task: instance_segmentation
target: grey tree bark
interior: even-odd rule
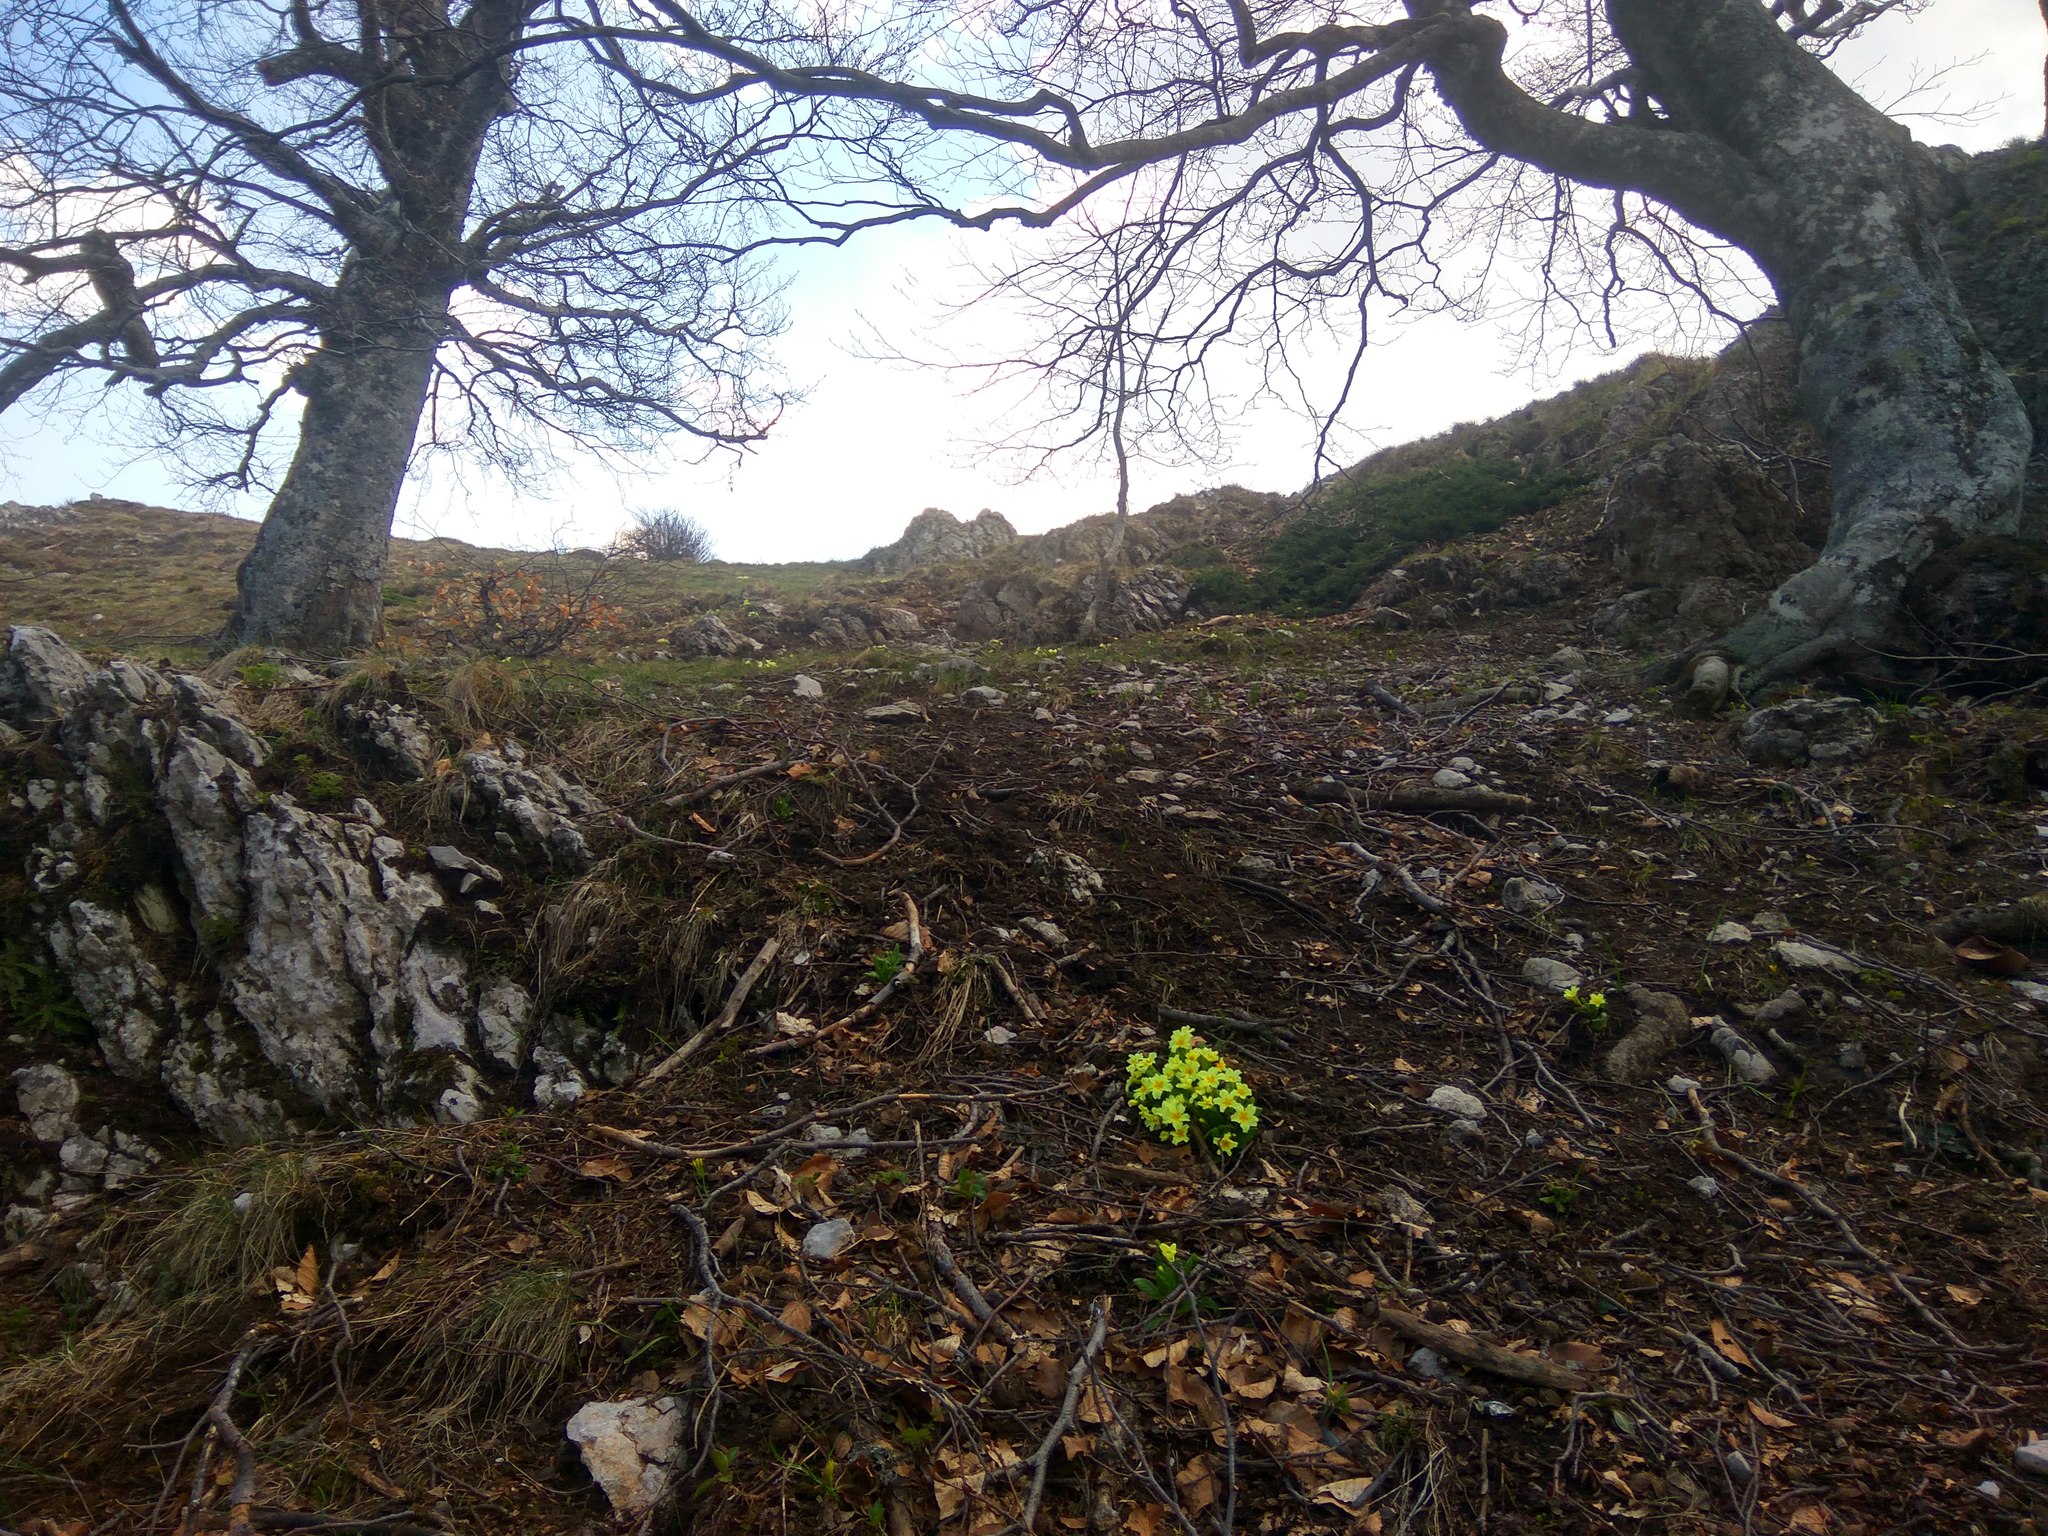
[[[352,313],[331,325],[321,347],[302,364],[293,382],[306,401],[294,459],[268,510],[256,544],[237,571],[237,607],[223,640],[243,644],[272,644],[334,656],[367,647],[379,637],[390,530],[430,385],[449,294],[364,295]],[[346,301],[350,285],[346,274],[340,287]]]
[[[1909,575],[1939,551],[1981,535],[2039,535],[2022,525],[2022,493],[2032,431],[2012,381],[1977,337],[1939,253],[1936,236],[1956,197],[1934,156],[1789,37],[1757,0],[1609,0],[1608,13],[1646,88],[1668,116],[1668,127],[1591,122],[1551,110],[1523,93],[1500,68],[1505,32],[1489,19],[1470,17],[1471,42],[1431,61],[1433,77],[1469,132],[1486,146],[1583,183],[1645,192],[1751,253],[1774,285],[1799,344],[1800,392],[1834,463],[1833,524],[1818,562],[1785,582],[1763,610],[1723,639],[1726,652],[1764,679],[1827,664],[1846,671],[1889,676],[1915,647],[1903,629],[1902,594]],[[1414,14],[1442,13],[1433,0],[1409,0]]]

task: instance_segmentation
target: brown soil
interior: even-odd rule
[[[1471,634],[1235,623],[995,665],[1009,702],[981,709],[932,693],[924,726],[869,726],[861,709],[908,692],[907,670],[826,669],[823,708],[790,699],[785,682],[690,696],[643,675],[528,681],[489,722],[589,776],[637,825],[577,887],[521,882],[473,938],[508,965],[540,964],[557,1002],[656,1047],[684,1040],[771,936],[781,947],[726,1038],[660,1083],[461,1128],[326,1132],[288,1148],[205,1153],[0,1267],[0,1517],[15,1529],[170,1531],[189,1502],[205,1411],[235,1359],[246,1363],[223,1407],[254,1453],[256,1512],[319,1511],[325,1528],[567,1533],[605,1525],[606,1504],[559,1452],[567,1415],[590,1399],[670,1391],[690,1415],[676,1531],[1015,1530],[1033,1478],[1005,1471],[1055,1431],[1038,1531],[1841,1532],[2033,1530],[2048,1501],[2011,1455],[2048,1416],[2044,1374],[2043,1014],[1932,936],[1939,916],[2042,889],[2039,713],[1937,704],[1886,718],[1877,750],[1838,773],[1757,770],[1733,752],[1729,724],[1682,721],[1595,650],[1584,721],[1543,721],[1486,691],[1582,633],[1561,618],[1516,614]],[[1200,1030],[1246,1073],[1265,1117],[1257,1143],[1228,1166],[1152,1143],[1118,1108],[1125,1054],[1163,1040],[1162,1007],[1215,1017]],[[1634,983],[1727,1019],[1775,1059],[1774,1085],[1742,1087],[1697,1030],[1642,1088],[1603,1076]],[[1421,815],[1371,807],[1376,785],[1431,777],[1461,754],[1534,803],[1526,813]],[[1787,975],[1770,944],[1708,945],[1714,925],[1767,910],[1856,958],[1846,976]],[[1569,958],[1614,1001],[1601,1021],[1520,981],[1530,956]],[[252,1188],[271,1217],[195,1257],[209,1210]],[[1141,1296],[1161,1243],[1177,1244],[1202,1307]],[[927,946],[908,985],[844,1028],[910,936],[911,909]],[[1033,861],[1056,849],[1101,872],[1102,895],[1076,904]],[[1797,982],[1812,1006],[1772,1044],[1745,1014]],[[1489,1114],[1469,1137],[1424,1101],[1442,1084],[1481,1095]],[[1499,902],[1512,877],[1554,882],[1564,905],[1529,919]],[[799,1256],[805,1233],[840,1216],[858,1241],[833,1263]],[[1371,682],[1416,705],[1482,693],[1452,713],[1400,718],[1362,694]],[[1110,1327],[1071,1417],[1060,1413],[1100,1304]],[[195,1506],[224,1523],[233,1458],[215,1455]],[[800,764],[670,807],[694,787],[771,758]],[[1353,805],[1293,792],[1333,772],[1363,775]],[[131,1280],[126,1301],[98,1303],[79,1262]],[[392,814],[411,843],[434,825],[425,795]],[[860,1156],[812,1138],[821,1123],[874,1139]],[[0,1044],[0,1071],[49,1050]]]

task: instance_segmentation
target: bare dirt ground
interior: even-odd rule
[[[20,1532],[227,1530],[238,1493],[254,1530],[573,1532],[613,1518],[561,1442],[579,1403],[665,1393],[686,1421],[667,1529],[691,1531],[1566,1532],[2026,1532],[2048,1514],[2048,1483],[2014,1461],[2047,1416],[2043,1012],[2005,978],[2040,932],[2001,918],[1973,964],[1934,933],[1943,918],[2048,890],[2042,715],[1990,702],[1879,710],[1868,747],[1834,767],[1758,768],[1735,751],[1732,723],[1686,721],[1562,615],[1390,638],[1341,623],[1229,622],[1095,648],[989,658],[998,704],[894,667],[814,666],[826,698],[798,700],[786,675],[679,687],[642,674],[463,674],[446,708],[578,771],[626,816],[599,868],[572,883],[517,880],[469,938],[650,1058],[697,1037],[706,1045],[674,1071],[561,1108],[443,1129],[352,1130],[228,1153],[193,1146],[113,1206],[0,1254],[0,1521]],[[1246,1075],[1264,1123],[1235,1159],[1159,1146],[1120,1105],[1126,1057],[1187,1021]],[[1678,1000],[1669,1052],[1639,1085],[1616,1082],[1607,1053],[1655,1008],[1631,987]],[[307,744],[279,773],[352,772],[319,744],[313,700],[280,685],[249,705]],[[408,843],[448,837],[426,790],[385,810]],[[1711,1041],[1717,1017],[1765,1058],[1772,1080],[1746,1084]],[[1523,979],[1532,957],[1570,964],[1603,1013]],[[864,711],[902,698],[924,718],[877,724]],[[1443,769],[1470,781],[1420,809]]]

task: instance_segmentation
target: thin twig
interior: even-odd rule
[[[640,1079],[640,1086],[651,1085],[691,1059],[736,1020],[750,992],[779,952],[779,940],[773,937],[764,942],[760,950],[738,979],[720,1014]]]

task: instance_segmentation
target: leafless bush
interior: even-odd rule
[[[635,512],[632,527],[621,533],[615,543],[619,552],[658,563],[707,563],[715,557],[711,535],[697,520],[673,509]]]

